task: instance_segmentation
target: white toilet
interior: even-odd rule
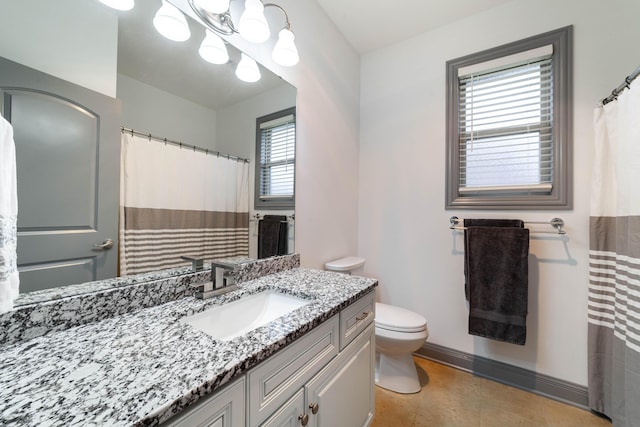
[[[379,386],[400,393],[418,393],[421,389],[416,368],[411,354],[420,348],[429,335],[425,318],[419,314],[403,308],[381,303],[376,303],[375,327],[376,355],[375,384]],[[324,267],[328,270],[351,274],[355,270],[363,266],[365,262],[365,258],[355,257],[346,257],[326,263]]]

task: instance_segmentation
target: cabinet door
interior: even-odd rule
[[[372,422],[374,411],[374,365],[375,357],[374,334],[374,326],[371,325],[357,338],[305,387],[306,397],[305,407],[309,415],[309,426],[316,427],[354,427],[367,426]]]
[[[243,377],[234,383],[215,393],[210,397],[205,398],[202,402],[196,404],[176,417],[169,420],[165,425],[173,427],[241,427],[245,427],[245,378]]]
[[[295,427],[303,425],[303,417],[308,417],[309,415],[305,414],[304,399],[304,390],[302,387],[293,397],[266,421],[260,427]]]

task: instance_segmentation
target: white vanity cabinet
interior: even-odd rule
[[[247,425],[253,427],[262,425],[270,415],[274,413],[282,406],[331,361],[339,353],[339,317],[337,314],[248,372],[247,377],[248,396]]]
[[[265,368],[261,365],[248,373],[248,397],[248,426],[265,426],[350,427],[366,427],[372,422],[374,411],[374,375],[375,349],[373,320],[375,303],[371,292],[341,312],[339,316],[329,319],[331,323],[339,321],[339,342],[342,350],[328,363],[314,363],[304,367],[309,372],[318,372],[312,376],[294,374],[297,380],[292,378],[289,383],[278,390],[265,386],[279,369],[287,369],[287,358],[281,358],[279,353],[267,362],[273,363],[274,369]],[[261,390],[271,390],[275,399],[289,399],[285,404],[278,408],[274,414],[262,422],[258,412],[270,413],[272,409],[265,403],[271,397],[265,392],[266,400],[259,395]],[[326,330],[316,335],[319,327],[304,337],[318,343],[327,339],[335,328],[325,323]],[[292,354],[299,350],[292,346]],[[303,376],[305,384],[299,384]]]

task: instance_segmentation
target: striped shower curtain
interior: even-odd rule
[[[121,194],[120,213],[120,275],[128,275],[175,267],[189,264],[180,258],[185,256],[209,259],[240,256],[248,256],[249,238],[248,186],[249,172],[247,163],[172,145],[165,144],[123,132],[122,139]]]
[[[618,100],[597,108],[595,112],[595,154],[590,221],[590,276],[588,309],[589,401],[591,408],[610,417],[615,427],[640,426],[640,79],[636,79],[629,88],[619,95]]]

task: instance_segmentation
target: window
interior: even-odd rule
[[[447,62],[447,208],[500,209],[532,208],[537,209],[571,209],[571,165],[570,161],[571,127],[571,26]]]
[[[294,207],[294,185],[295,151],[296,130],[295,123],[295,107],[258,118],[256,122],[256,134],[255,209],[289,209]]]

